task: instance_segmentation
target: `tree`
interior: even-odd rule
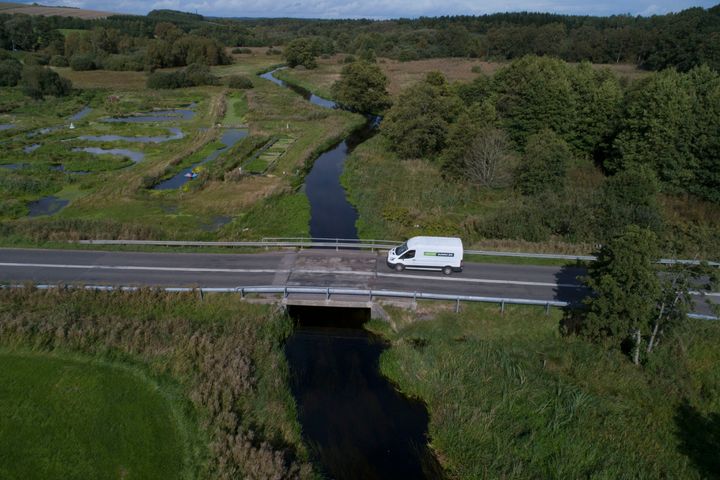
[[[382,133],[391,141],[391,148],[404,158],[414,158],[438,154],[445,146],[449,126],[461,110],[461,105],[459,99],[451,93],[446,81],[441,74],[432,72],[427,75],[426,79],[408,88],[401,94],[399,99],[389,111],[382,125]]]
[[[354,110],[367,113],[377,113],[389,107],[392,103],[387,91],[388,79],[376,64],[358,60],[343,67],[340,78],[332,87],[333,94],[339,103]]]
[[[697,161],[691,150],[695,132],[694,93],[691,83],[686,75],[681,74],[674,70],[665,70],[637,83],[625,100],[626,107],[619,133],[614,142],[615,156],[604,165],[611,171],[634,168],[643,164],[651,167],[666,188],[677,191],[685,191],[693,179]]]
[[[527,56],[513,62],[495,75],[494,84],[497,97],[496,106],[503,124],[513,141],[522,147],[529,136],[546,128],[551,129],[567,140],[571,139],[577,116],[577,94],[573,89],[571,67],[563,61],[547,57]]]
[[[696,178],[689,185],[689,190],[706,199],[720,204],[720,134],[720,74],[705,66],[690,70],[688,75],[693,85],[695,93],[693,111],[695,115],[695,121],[696,129],[691,146],[693,154],[698,160],[698,165],[694,173]]]
[[[0,86],[7,87],[16,86],[22,75],[22,64],[13,58],[8,58],[0,61]]]
[[[317,67],[316,58],[318,54],[315,43],[311,40],[306,38],[298,38],[298,39],[291,41],[284,50],[284,54],[288,65],[292,68],[301,65],[309,69],[313,69]]]
[[[587,310],[580,330],[583,335],[595,341],[606,341],[616,348],[621,348],[626,342],[632,344],[632,356],[634,364],[639,364],[643,338],[647,338],[652,334],[658,306],[662,298],[662,290],[654,264],[659,256],[656,236],[651,231],[635,226],[630,226],[623,234],[614,238],[600,249],[597,260],[591,264],[586,279],[587,286],[594,292],[584,300]]]
[[[61,77],[55,72],[49,68],[38,66],[25,66],[23,69],[20,84],[26,94],[36,99],[41,99],[46,95],[56,96],[58,97],[67,95],[71,92],[72,86],[70,81]]]
[[[462,158],[462,163],[466,177],[470,182],[476,185],[489,188],[495,188],[503,186],[509,183],[512,167],[512,155],[510,154],[509,139],[503,131],[495,128],[485,128],[480,131],[478,135],[473,138],[469,138],[469,145]]]
[[[528,138],[521,163],[518,170],[517,181],[518,186],[524,195],[535,195],[548,190],[559,190],[563,188],[568,168],[574,158],[566,142],[552,130],[546,129]]]
[[[659,184],[656,176],[649,166],[639,166],[635,168],[621,171],[607,179],[600,190],[601,196],[597,212],[595,216],[598,220],[598,239],[606,239],[620,234],[630,225],[636,225],[659,233],[663,226],[662,216],[657,201],[657,196],[659,192]]]

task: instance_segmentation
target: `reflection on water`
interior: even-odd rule
[[[78,121],[85,117],[86,116],[92,111],[92,107],[86,106],[78,112],[70,116],[69,119],[72,121]]]
[[[248,131],[239,129],[226,129],[221,136],[220,141],[224,146],[216,150],[200,161],[184,169],[174,176],[164,181],[159,183],[152,188],[155,190],[168,190],[177,189],[192,179],[191,177],[193,168],[216,159],[222,154],[248,135]]]
[[[14,128],[14,125],[12,124],[0,124],[0,131],[8,130]]]
[[[15,170],[27,168],[31,165],[27,163],[12,163],[10,164],[4,164],[0,165],[0,169],[1,168],[9,170]]]
[[[97,147],[76,147],[71,150],[79,153],[80,151],[98,155],[114,155],[126,157],[133,161],[134,163],[138,163],[144,159],[144,153],[126,149],[105,149]]]
[[[274,76],[273,73],[284,68],[280,68],[260,75],[260,77],[270,81],[278,85],[292,90],[300,95],[311,103],[322,107],[331,109],[338,108],[338,105],[332,101],[318,96],[303,88],[286,82]]]
[[[370,317],[368,310],[319,307],[289,307],[290,314],[298,323],[293,334],[287,341],[285,350],[290,369],[291,388],[297,403],[304,436],[328,477],[340,480],[406,479],[441,478],[441,469],[428,448],[426,435],[428,419],[427,411],[422,403],[403,397],[379,371],[379,356],[388,346],[378,337],[364,330],[359,326]]]
[[[92,141],[105,141],[109,142],[116,141],[122,141],[134,143],[161,143],[174,140],[182,139],[185,136],[180,128],[173,127],[168,129],[171,135],[163,136],[126,136],[107,134],[109,135],[87,135],[78,137],[79,140]]]
[[[52,215],[58,212],[68,204],[70,200],[60,199],[51,195],[42,198],[36,201],[30,202],[28,204],[29,212],[28,217],[34,217],[46,215]]]
[[[42,145],[38,143],[37,143],[23,147],[24,154],[25,153],[31,153],[36,150]]]

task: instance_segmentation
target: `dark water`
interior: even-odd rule
[[[224,146],[216,150],[199,162],[193,164],[189,167],[184,169],[174,176],[169,179],[159,183],[152,188],[155,190],[166,190],[177,189],[192,179],[186,176],[197,166],[216,159],[222,154],[248,135],[248,131],[239,129],[227,129],[222,133],[220,140]]]
[[[163,136],[124,136],[107,134],[109,135],[87,135],[78,137],[79,140],[92,141],[105,141],[109,142],[116,141],[123,141],[133,143],[161,143],[174,140],[182,139],[184,135],[181,129],[174,127],[168,129],[171,135]]]
[[[315,161],[305,180],[305,192],[309,200],[311,210],[310,235],[314,238],[334,238],[357,239],[356,223],[358,216],[356,209],[348,202],[346,193],[340,181],[346,159],[356,146],[373,136],[380,121],[380,117],[368,116],[364,127],[356,131],[347,138],[320,155]],[[321,98],[302,88],[287,83],[273,76],[273,71],[260,76],[281,86],[289,88],[296,92],[312,103],[327,108],[340,108],[335,102]]]
[[[35,130],[26,134],[27,138],[32,138],[38,136],[47,134],[59,130],[63,127],[59,126],[56,126],[52,127],[45,127],[38,129]]]
[[[4,164],[0,165],[0,169],[1,168],[9,170],[17,170],[27,168],[31,165],[27,163],[12,163],[10,164]]]
[[[8,130],[14,128],[14,125],[12,124],[0,124],[0,131]]]
[[[76,147],[71,150],[79,153],[80,151],[98,155],[113,155],[126,157],[133,161],[134,163],[138,163],[144,159],[144,153],[136,151],[125,149],[105,149],[97,147]]]
[[[36,150],[42,145],[38,143],[37,143],[23,147],[24,154],[25,153],[31,153]]]
[[[427,444],[428,414],[423,404],[402,396],[379,371],[379,357],[388,346],[380,338],[363,329],[362,324],[369,319],[369,311],[362,309],[344,309],[324,307],[290,307],[289,311],[297,323],[293,335],[287,340],[285,351],[290,369],[292,391],[298,406],[298,414],[305,440],[326,476],[338,480],[413,479],[442,479],[442,471]],[[379,117],[369,116],[364,126],[319,156],[305,179],[305,191],[311,206],[310,232],[313,238],[337,238],[356,239],[357,210],[348,202],[340,180],[346,159],[356,146],[373,136],[380,121]],[[275,78],[270,71],[262,77],[295,91],[314,104],[327,108],[339,108],[336,104]]]
[[[388,380],[379,373],[379,357],[388,345],[379,338],[360,327],[369,317],[369,310],[319,307],[289,307],[290,315],[298,322],[295,331],[286,344],[285,351],[290,367],[291,389],[296,400],[304,437],[328,477],[339,480],[408,479],[441,478],[441,473],[437,463],[427,446],[426,430],[428,415],[422,403],[407,399],[399,393]]]
[[[52,196],[47,196],[35,201],[28,203],[29,212],[28,217],[34,217],[46,215],[52,215],[58,212],[68,204],[69,200],[60,199],[51,195]]]

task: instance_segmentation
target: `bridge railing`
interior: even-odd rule
[[[109,240],[99,239],[74,241],[70,243],[93,245],[122,245],[155,246],[199,247],[219,247],[276,248],[332,248],[336,250],[345,249],[387,250],[401,244],[401,241],[365,239],[318,238],[296,237],[267,237],[257,241],[187,241],[165,240]],[[598,257],[590,255],[575,255],[479,250],[468,249],[463,252],[467,255],[544,259],[550,259],[574,261],[595,261]],[[688,265],[699,265],[701,260],[677,259],[659,259],[658,264],[669,265],[681,264]],[[720,267],[720,262],[709,261],[707,264],[714,267]]]
[[[244,287],[165,287],[159,289],[168,292],[198,292],[201,296],[206,293],[239,293],[243,299],[247,294],[281,294],[285,300],[290,294],[300,294],[323,295],[328,302],[333,295],[339,295],[361,297],[370,302],[377,298],[406,298],[414,301],[423,300],[451,301],[455,303],[455,311],[459,312],[461,302],[469,302],[492,303],[499,305],[502,313],[507,305],[543,306],[547,315],[552,307],[563,308],[569,306],[570,302],[547,300],[461,295],[429,293],[425,292],[342,288],[328,287],[284,286],[249,286]],[[68,288],[77,288],[102,291],[135,291],[148,287],[130,286],[57,284],[59,285],[34,285],[33,287],[39,289]],[[717,316],[701,314],[689,313],[688,318],[707,320],[719,320]],[[23,284],[0,285],[0,288],[26,288]]]

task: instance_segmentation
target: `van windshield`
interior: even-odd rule
[[[399,256],[406,252],[408,249],[407,243],[403,243],[403,244],[399,246],[395,249],[395,253],[398,257]]]

